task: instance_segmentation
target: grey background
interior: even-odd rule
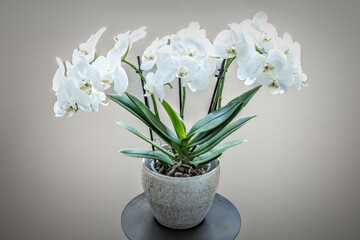
[[[250,240],[341,239],[360,239],[360,203],[359,90],[359,41],[360,1],[298,1],[292,0],[254,1],[118,1],[2,1],[0,3],[0,122],[0,239],[126,239],[120,227],[120,215],[127,202],[142,191],[140,180],[140,160],[128,158],[117,152],[124,147],[148,147],[148,145],[115,124],[119,120],[130,123],[146,134],[148,130],[137,120],[124,110],[112,103],[107,107],[102,107],[99,113],[80,112],[71,118],[55,118],[52,110],[55,98],[51,88],[53,75],[57,67],[55,56],[70,60],[72,50],[102,26],[108,27],[99,44],[99,51],[104,55],[113,45],[112,36],[144,25],[148,27],[148,37],[135,44],[129,59],[133,61],[154,38],[178,31],[194,20],[199,21],[211,40],[230,23],[252,17],[257,11],[264,10],[282,35],[287,30],[302,46],[302,59],[304,71],[308,74],[310,86],[299,93],[295,90],[279,96],[272,96],[266,88],[262,89],[244,111],[243,115],[258,114],[256,118],[230,138],[247,138],[249,142],[225,153],[221,160],[221,178],[218,192],[232,201],[241,213],[243,224],[238,239]],[[213,86],[198,94],[189,94],[185,116],[188,127],[205,114]],[[236,78],[234,65],[225,86],[225,102],[249,88]],[[127,67],[131,82],[129,91],[140,96],[140,81]],[[176,104],[176,92],[166,92],[171,104]]]

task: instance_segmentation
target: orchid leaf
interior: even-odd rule
[[[170,166],[174,165],[174,163],[168,156],[161,152],[157,151],[148,150],[140,149],[124,149],[120,150],[120,152],[128,156],[139,158],[143,158],[154,159],[159,160],[162,164],[166,166]]]
[[[170,157],[175,158],[175,155],[172,153],[168,151],[163,147],[158,144],[145,136],[138,131],[138,130],[131,126],[125,123],[121,122],[117,122],[117,124],[126,129],[134,134],[152,145],[158,149],[162,152]]]
[[[231,101],[225,106],[213,112],[212,113],[216,113],[215,112],[227,107],[228,106],[236,106],[234,110],[231,115],[227,115],[227,118],[222,118],[223,122],[218,125],[214,128],[212,128],[202,132],[196,134],[196,136],[192,138],[189,145],[191,146],[195,146],[203,143],[209,140],[213,137],[230,123],[239,113],[247,104],[250,100],[260,88],[262,86],[259,86],[252,89],[237,97]],[[209,114],[203,118],[203,119],[209,116],[211,113]],[[198,121],[200,122],[202,119]]]
[[[241,110],[250,100],[259,89],[262,86],[258,86],[250,90],[235,98],[223,107],[218,109],[201,119],[196,123],[194,125],[191,129],[188,134],[188,138],[193,136],[195,133],[199,134],[204,132],[208,132],[222,125],[224,127],[232,121]],[[223,123],[228,123],[224,126]]]
[[[134,96],[129,93],[126,92],[126,94],[131,101],[133,101],[133,102],[146,117],[147,120],[153,125],[158,128],[158,129],[163,135],[168,136],[172,143],[171,145],[175,145],[175,144],[179,145],[181,143],[179,143],[175,133],[173,132],[168,128],[157,118],[155,114],[153,114],[150,110],[144,103]]]
[[[147,118],[143,112],[137,106],[137,105],[132,102],[128,97],[116,95],[111,95],[107,94],[107,97],[124,108],[144,123],[151,129],[162,139],[171,146],[172,142],[172,141],[170,137],[160,131],[157,126],[152,124]]]
[[[231,134],[247,123],[250,120],[256,116],[251,116],[247,117],[241,118],[233,122],[227,126],[214,136],[206,142],[198,147],[195,151],[191,152],[193,156],[197,156],[209,151],[217,145],[223,140]]]
[[[161,103],[168,115],[172,123],[179,140],[180,141],[186,137],[186,130],[184,126],[183,120],[181,118],[165,100],[164,99]]]
[[[224,143],[217,146],[211,150],[199,156],[194,158],[190,163],[195,165],[196,166],[203,164],[209,163],[217,158],[225,151],[230,148],[245,142],[248,140],[242,139],[239,140],[235,140]]]
[[[128,97],[116,95],[111,95],[107,94],[107,98],[108,97],[115,102],[124,108],[143,122],[151,129],[162,139],[171,146],[174,147],[178,147],[179,145],[176,135],[156,118],[156,117],[148,108],[144,103],[142,107],[146,110],[148,115],[152,114],[152,118],[150,120],[149,118],[140,107],[136,104]],[[137,103],[142,103],[140,100],[133,96],[132,95],[133,99],[138,99]],[[154,121],[155,118],[155,123]]]
[[[200,133],[205,131],[210,130],[218,126],[219,125],[235,111],[238,104],[236,103],[232,103],[212,112],[206,116],[195,123],[188,133],[188,137],[190,137],[196,133]]]

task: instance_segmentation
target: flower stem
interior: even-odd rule
[[[154,111],[154,112],[157,118],[160,119],[157,107],[156,101],[154,95],[154,94],[151,95]]]
[[[218,108],[221,108],[222,94],[224,85],[225,77],[227,71],[231,64],[235,58],[235,57],[231,58],[230,58],[226,60],[226,64],[220,80],[219,88],[218,103]]]
[[[142,79],[144,83],[146,83],[146,79],[136,66],[124,59],[120,60],[125,63],[131,67],[137,72],[135,73],[138,73],[141,78]]]
[[[144,83],[146,83],[146,79],[139,69],[136,66],[124,59],[120,60],[125,63],[134,69],[136,73],[138,73]],[[159,119],[159,115],[156,102],[154,95],[152,94],[151,96],[153,104],[154,112],[157,118]]]
[[[184,110],[185,106],[186,94],[186,89],[184,85],[182,88],[183,89],[182,94],[182,105],[180,115],[180,116],[184,121]]]
[[[142,91],[144,96],[144,102],[147,107],[150,108],[149,105],[148,97],[146,96],[145,95],[146,92],[144,88],[144,84],[145,84],[143,80],[140,78],[141,83],[142,87]],[[141,67],[140,58],[138,55],[137,57],[139,72],[142,73]],[[150,128],[149,127],[150,139],[153,141],[154,140],[153,135],[152,129]],[[154,145],[151,145],[153,151],[155,151]]]
[[[217,76],[217,79],[213,94],[211,99],[210,106],[208,112],[209,113],[210,113],[215,110],[215,109],[217,102],[216,100],[218,96],[219,92],[218,87],[219,89],[219,83],[221,78],[225,63],[226,60],[224,59],[222,62],[221,67],[220,67],[218,75],[214,75]]]
[[[179,96],[179,110],[181,113],[182,105],[182,93],[181,88],[182,84],[181,82],[181,78],[178,78],[178,82]]]
[[[122,60],[126,60],[125,59],[129,51],[130,47],[130,42],[129,44],[126,51],[125,55],[124,55]]]

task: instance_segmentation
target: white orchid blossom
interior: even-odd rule
[[[221,59],[225,59],[235,57],[237,53],[236,48],[236,46],[240,40],[239,37],[240,33],[239,35],[234,32],[236,31],[230,30],[222,30],[216,37],[214,41],[214,47],[216,56],[220,57]]]
[[[91,100],[89,94],[81,90],[77,87],[76,86],[73,81],[69,80],[68,80],[63,87],[58,90],[57,95],[57,101],[54,106],[54,111],[57,117],[64,116],[67,112],[69,117],[73,115],[78,109],[89,112],[92,111],[91,104]]]
[[[84,43],[81,43],[78,48],[79,49],[74,49],[72,59],[73,64],[77,63],[81,58],[85,58],[87,62],[88,63],[92,62],[94,59],[96,51],[96,46],[98,41],[103,33],[104,33],[106,29],[107,28],[103,27],[94,34],[92,34],[88,40]]]
[[[53,78],[53,83],[52,90],[56,92],[57,92],[62,88],[63,88],[66,82],[67,78],[65,75],[65,69],[64,64],[60,58],[56,58],[57,63],[59,67],[58,68]]]
[[[281,51],[277,49],[270,49],[268,56],[258,54],[254,55],[253,61],[248,63],[248,67],[255,66],[254,78],[246,80],[245,84],[249,85],[255,82],[255,79],[258,84],[267,86],[271,88],[274,94],[279,93],[283,93],[289,89],[294,83],[294,76],[292,67],[288,63],[286,55]]]
[[[211,42],[206,37],[205,30],[200,29],[200,25],[196,22],[192,22],[187,28],[181,30],[176,34],[170,35],[170,45],[162,46],[157,52],[157,61],[156,63],[158,70],[165,79],[164,83],[168,83],[172,81],[176,78],[181,78],[182,80],[183,86],[188,86],[193,91],[205,89],[209,83],[209,76],[215,71],[218,64],[218,60],[210,57],[209,53],[213,50]]]
[[[292,73],[294,74],[294,84],[297,90],[301,90],[302,86],[303,86],[307,87],[309,84],[307,77],[308,76],[304,73],[303,72],[301,67],[297,69],[296,72]]]
[[[183,85],[188,85],[190,89],[194,92],[198,90],[202,90],[206,88],[208,86],[209,82],[209,77],[208,73],[205,68],[204,68],[196,62],[196,60],[192,58],[187,56],[184,56],[177,59],[176,60],[177,66],[176,77],[181,78],[182,80]]]
[[[157,54],[159,50],[160,49],[164,46],[168,44],[169,36],[166,36],[161,39],[157,38],[156,39],[156,40],[152,42],[152,44],[148,47],[147,47],[142,56],[142,60],[141,69],[144,70],[148,70],[154,67],[158,59],[158,54]]]
[[[176,34],[171,35],[170,40],[170,44],[175,52],[176,52],[181,56],[186,56],[193,57],[199,59],[203,58],[207,56],[207,50],[211,48],[211,43],[206,37],[205,30],[201,29],[199,23],[193,22],[189,24],[188,28],[181,30]]]
[[[92,109],[97,112],[98,112],[100,104],[106,106],[108,105],[108,100],[107,102],[106,94],[102,92],[100,92],[95,91],[91,93],[90,97]]]
[[[91,94],[93,88],[97,91],[103,92],[104,91],[104,87],[101,82],[100,79],[100,75],[98,71],[91,65],[87,63],[86,59],[82,57],[83,58],[79,58],[79,61],[75,64],[73,66],[68,72],[68,78],[75,83],[76,87],[88,93],[89,94]]]
[[[278,43],[279,41],[278,47],[287,57],[289,64],[295,68],[296,68],[300,67],[301,63],[301,48],[298,42],[293,42],[291,35],[288,33],[284,33],[283,38],[278,38]]]
[[[107,98],[104,91],[113,87],[117,94],[121,95],[127,90],[129,83],[128,77],[121,63],[127,64],[140,75],[146,84],[144,86],[145,96],[150,96],[154,99],[154,94],[158,95],[162,101],[165,96],[164,85],[171,83],[175,79],[181,79],[181,87],[189,87],[194,92],[205,89],[209,85],[210,77],[220,66],[225,59],[224,71],[221,80],[220,89],[216,96],[215,104],[211,106],[211,110],[221,106],[221,97],[226,73],[233,61],[237,63],[237,77],[247,85],[263,85],[269,87],[274,94],[283,93],[293,87],[299,90],[304,86],[308,86],[308,79],[301,66],[301,48],[299,42],[294,42],[289,32],[279,37],[276,28],[268,21],[267,14],[259,11],[252,19],[248,19],[240,23],[229,24],[229,29],[221,31],[212,43],[206,36],[206,31],[200,27],[199,22],[192,22],[185,28],[174,34],[166,36],[161,39],[157,38],[146,48],[141,57],[141,65],[138,70],[136,65],[125,59],[129,51],[135,42],[146,36],[146,27],[141,27],[137,30],[125,32],[114,37],[115,43],[114,47],[104,56],[99,56],[96,51],[96,45],[106,28],[102,28],[90,36],[88,40],[73,51],[72,62],[67,61],[63,62],[60,58],[56,58],[58,68],[54,75],[52,88],[55,92],[57,99],[54,109],[56,116],[72,115],[79,109],[86,111],[98,111],[100,105],[107,105]],[[156,68],[147,74],[145,78],[141,71]],[[186,95],[184,88],[183,95],[184,100]],[[183,103],[181,113],[183,114]]]
[[[181,56],[175,55],[168,58],[162,62],[158,62],[158,71],[164,76],[165,82],[163,83],[168,83],[172,81],[176,78],[181,78],[183,86],[188,86],[194,92],[198,90],[203,90],[208,86],[209,82],[209,77],[208,72],[201,64],[201,62],[196,60],[196,59],[189,56]]]
[[[125,71],[122,67],[119,55],[111,55],[115,52],[109,52],[106,58],[103,56],[98,57],[93,64],[94,68],[99,72],[100,76],[100,80],[103,85],[105,90],[109,88],[114,84],[114,89],[118,95],[122,95],[126,90],[128,86],[128,79],[127,75]]]
[[[150,72],[146,75],[146,83],[144,86],[145,92],[144,96],[150,96],[155,93],[156,93],[159,95],[161,102],[164,98],[164,93],[165,95],[164,86],[164,81],[163,77],[159,71],[154,72],[156,73]]]
[[[108,59],[103,56],[101,56],[97,58],[92,65],[99,73],[100,75],[100,80],[103,85],[104,89],[105,90],[111,87],[112,86],[114,81],[112,73],[114,69],[110,66],[111,64]]]
[[[265,59],[266,59],[265,55],[259,54],[258,52],[254,52],[245,64],[239,65],[237,72],[237,77],[241,80],[245,80],[245,85],[249,85],[253,84],[256,80],[256,78],[263,70],[265,63]]]
[[[291,35],[288,33],[284,33],[283,38],[278,38],[279,44],[279,49],[284,52],[284,53],[287,57],[288,62],[289,66],[293,69],[294,79],[294,84],[296,88],[296,89],[301,90],[301,86],[308,86],[307,76],[303,71],[301,65],[301,48],[299,43],[297,42],[293,42]]]
[[[132,31],[128,31],[122,34],[118,34],[118,35],[114,37],[114,39],[116,42],[114,48],[119,50],[120,57],[122,57],[126,54],[128,50],[130,50],[133,44],[134,43],[142,38],[144,38],[146,35],[146,27],[140,27],[139,29]]]
[[[253,18],[252,20],[247,19],[240,23],[238,27],[246,34],[250,34],[254,40],[256,47],[261,50],[267,52],[271,49],[276,47],[278,43],[278,34],[276,28],[272,24],[268,23],[267,14],[263,12],[258,12]],[[234,27],[237,25],[235,24],[232,26]]]
[[[279,93],[283,93],[295,85],[295,86],[299,91],[302,86],[307,86],[307,76],[302,72],[300,57],[300,45],[292,40],[290,34],[285,33],[282,38],[278,37],[277,31],[273,25],[268,22],[266,13],[260,12],[254,16],[252,20],[246,20],[239,24],[231,24],[230,27],[235,31],[243,32],[244,34],[253,38],[255,50],[251,55],[243,64],[239,64],[237,75],[239,79],[244,80],[246,85],[250,85],[254,83],[265,85],[271,88],[273,94]]]
[[[196,59],[203,68],[207,70],[208,76],[212,75],[221,63],[218,59],[213,57],[214,55],[214,48],[212,44],[208,38],[206,38],[206,34],[205,30],[200,28],[199,22],[191,22],[187,28],[181,30],[176,34],[171,35],[170,40],[170,44],[174,52],[180,56],[188,56]]]

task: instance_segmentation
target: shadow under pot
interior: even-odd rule
[[[210,208],[214,198],[218,184],[220,175],[220,169],[219,160],[216,160],[209,164],[207,172],[202,175],[190,177],[171,177],[158,173],[153,166],[154,162],[148,159],[143,159],[142,164],[142,183],[145,195],[149,203],[154,216],[159,223],[169,228],[178,229],[187,229],[196,226],[202,222]]]

